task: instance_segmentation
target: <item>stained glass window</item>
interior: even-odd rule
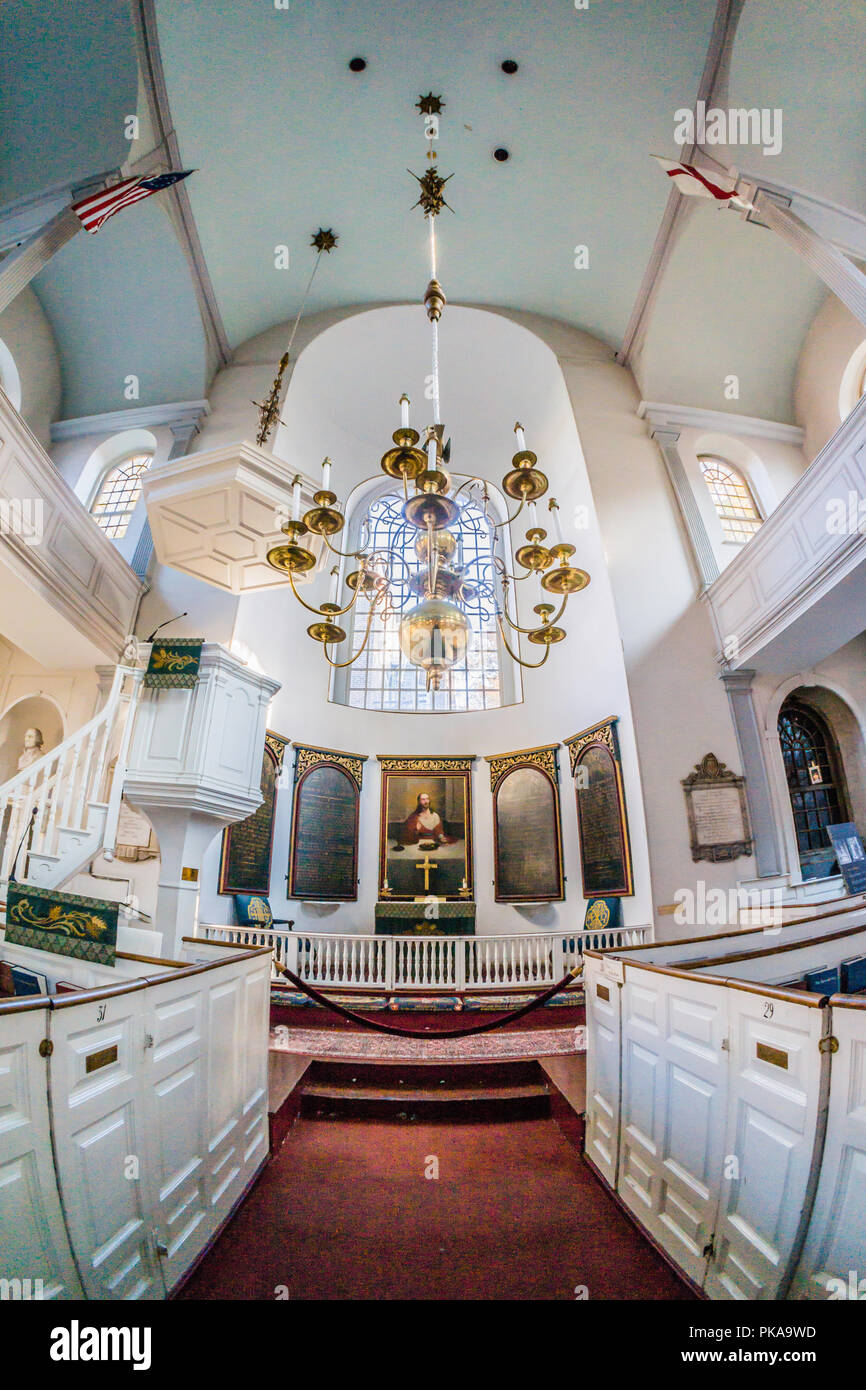
[[[376,613],[364,652],[346,670],[345,686],[335,684],[335,698],[352,707],[388,711],[421,712],[485,710],[509,703],[514,696],[503,690],[502,656],[493,596],[495,577],[492,563],[490,530],[481,507],[470,501],[463,506],[460,521],[450,528],[459,543],[455,563],[465,570],[464,608],[473,633],[464,658],[443,674],[439,690],[426,690],[425,671],[409,662],[400,648],[400,615],[421,599],[409,586],[410,576],[420,568],[414,545],[420,533],[402,518],[403,494],[389,493],[374,500],[367,511],[360,538],[377,551],[394,551],[391,571],[395,577],[390,614],[384,622]],[[354,654],[364,643],[369,607],[361,595],[355,606],[349,640]]]
[[[148,454],[133,455],[111,469],[104,478],[96,498],[91,508],[91,513],[99,526],[111,539],[120,539],[125,536],[131,517],[140,498],[142,478],[152,462],[152,456]]]
[[[742,543],[750,539],[760,527],[762,520],[749,486],[742,474],[722,459],[710,456],[699,456],[699,463],[722,527],[725,540]]]
[[[793,700],[787,700],[780,711],[778,729],[801,862],[814,858],[832,860],[834,856],[825,826],[846,821],[848,817],[838,758],[833,737],[823,718],[815,711]]]

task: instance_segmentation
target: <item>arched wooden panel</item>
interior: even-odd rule
[[[347,901],[357,899],[359,790],[358,784],[348,771],[334,762],[318,761],[298,778],[294,793],[289,889],[288,897],[314,900]]]
[[[560,821],[557,785],[553,778],[536,763],[527,762],[515,765],[503,773],[495,785],[493,796],[495,869],[494,873],[495,899],[502,902],[533,902],[561,900],[564,896]]]
[[[621,776],[618,761],[604,741],[592,740],[581,749],[574,765],[584,897],[629,895],[633,892],[632,871]]]

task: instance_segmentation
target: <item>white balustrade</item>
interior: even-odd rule
[[[12,878],[58,887],[99,851],[113,852],[126,763],[129,733],[144,671],[118,665],[108,699],[96,716],[57,746],[0,787],[0,882]]]
[[[274,958],[273,980],[284,980],[275,963],[291,968],[306,984],[325,989],[363,989],[372,992],[420,991],[434,993],[493,992],[499,990],[546,989],[582,962],[584,948],[613,949],[651,941],[650,927],[617,928],[604,931],[486,936],[394,936],[354,935],[201,924],[197,934],[207,940],[253,946],[271,944]]]

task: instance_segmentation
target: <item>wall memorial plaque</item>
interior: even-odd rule
[[[260,784],[263,800],[260,806],[247,818],[226,828],[223,833],[220,869],[219,892],[224,894],[251,893],[266,896],[270,893],[271,860],[277,786],[289,740],[268,731],[265,736]]]
[[[288,897],[319,901],[354,901],[358,894],[358,819],[364,757],[338,751],[295,745],[294,791]]]
[[[753,853],[745,793],[745,779],[732,773],[713,753],[708,753],[681,784],[685,795],[693,861],[725,862]]]
[[[588,899],[599,897],[631,896],[633,892],[633,877],[627,819],[616,725],[619,718],[612,717],[566,740],[575,782],[584,897]]]
[[[564,894],[558,788],[557,744],[542,748],[489,757],[494,821],[494,887],[496,901],[519,903],[562,900]]]
[[[472,837],[470,787],[471,766],[475,756],[413,757],[378,756],[382,772],[379,897],[412,900],[429,896],[447,899],[472,898]]]

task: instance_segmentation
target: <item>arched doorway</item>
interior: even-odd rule
[[[787,698],[779,711],[778,730],[803,879],[825,877],[836,871],[835,854],[827,834],[826,826],[852,819],[838,744],[828,721],[818,710],[796,696]]]

